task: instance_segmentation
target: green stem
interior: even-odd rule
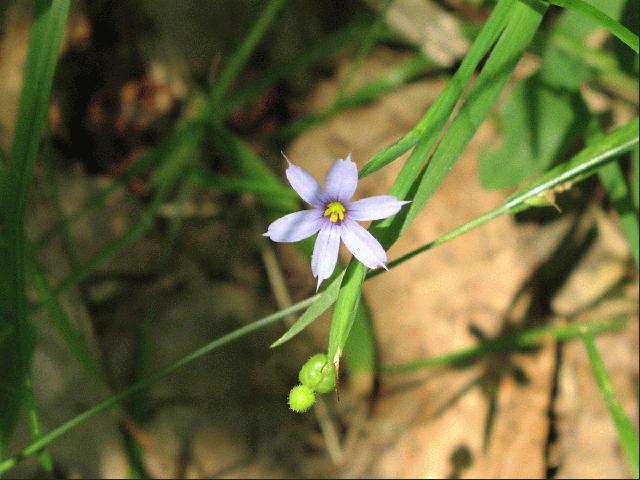
[[[632,422],[626,414],[622,406],[615,396],[613,386],[603,361],[596,347],[593,336],[593,332],[586,331],[582,333],[582,337],[597,383],[617,430],[620,443],[631,468],[635,478],[639,477],[639,447],[638,434]]]

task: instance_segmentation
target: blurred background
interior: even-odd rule
[[[284,154],[322,181],[332,162],[351,153],[358,166],[411,129],[446,86],[495,4],[483,0],[291,1],[280,9],[247,63],[211,111],[207,98],[268,3],[248,0],[119,1],[72,1],[27,214],[30,248],[28,293],[37,330],[32,380],[43,430],[47,432],[110,395],[221,335],[313,294],[316,288],[304,246],[273,244],[260,235],[274,218],[302,207],[284,180]],[[494,351],[467,362],[454,362],[408,374],[386,374],[384,366],[447,354],[535,326],[561,327],[582,320],[626,319],[606,326],[596,340],[620,402],[638,428],[638,273],[615,208],[601,179],[594,177],[551,200],[552,205],[494,221],[366,283],[363,300],[366,312],[340,379],[340,396],[326,395],[313,412],[292,414],[285,400],[306,357],[326,349],[330,315],[324,315],[292,341],[272,350],[268,346],[286,330],[286,322],[268,327],[215,351],[56,440],[49,448],[58,477],[225,477],[627,478],[631,475],[581,342],[555,342],[553,335],[534,347]],[[581,149],[595,129],[610,130],[638,115],[638,56],[582,16],[553,7],[546,15],[540,30],[493,112],[421,215],[388,254],[391,260],[498,206],[516,187]],[[0,159],[10,153],[32,16],[32,1],[0,1]],[[387,193],[405,157],[360,182],[358,197]],[[638,13],[636,1],[609,0],[593,3],[637,33]],[[9,472],[9,478],[45,476],[35,457]],[[14,438],[14,451],[30,442],[30,431],[22,424]],[[192,128],[203,111],[216,118],[215,126]],[[625,176],[631,175],[629,154],[620,162]]]

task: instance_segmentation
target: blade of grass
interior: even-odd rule
[[[593,332],[586,331],[582,333],[582,337],[596,381],[616,428],[621,446],[635,479],[639,477],[639,448],[638,433],[629,417],[626,414],[622,406],[615,396],[614,389],[603,361],[595,345]]]
[[[459,68],[449,82],[446,88],[413,129],[397,142],[375,154],[362,168],[358,174],[362,178],[378,170],[399,157],[415,145],[421,138],[432,137],[434,142],[450,115],[477,67],[499,37],[507,23],[515,4],[515,0],[500,0],[497,4],[463,60]],[[410,177],[414,179],[420,168],[419,164]]]
[[[41,437],[41,427],[31,380],[31,376],[29,374],[27,381],[25,400],[29,426],[33,441],[38,441]],[[54,478],[54,464],[50,452],[46,449],[44,449],[39,453],[38,458],[39,462],[47,477],[51,479]]]
[[[631,179],[632,201],[637,214],[640,207],[640,149],[637,145],[631,152]]]
[[[289,200],[296,201],[299,197],[295,192],[283,185],[267,184],[261,181],[239,177],[235,178],[216,174],[216,173],[198,168],[191,171],[189,175],[189,180],[194,183],[202,187],[209,188],[216,188],[226,193],[251,193],[258,196],[264,195],[274,197],[283,197]]]
[[[325,312],[336,300],[344,274],[344,271],[336,278],[329,285],[319,296],[318,300],[311,305],[286,332],[281,337],[271,344],[271,348],[277,347],[288,341],[298,334]]]
[[[474,347],[439,356],[398,364],[387,365],[381,366],[381,371],[388,374],[401,373],[412,373],[423,369],[444,366],[450,366],[460,362],[502,351],[515,350],[538,345],[549,339],[553,339],[559,342],[580,338],[586,332],[596,335],[624,329],[628,323],[623,317],[616,317],[607,321],[600,321],[572,323],[564,325],[546,325],[535,327],[519,332],[484,341]]]
[[[283,187],[282,182],[245,143],[240,140],[223,127],[214,127],[212,133],[211,139],[216,149],[220,152],[225,152],[225,155],[234,162],[234,166],[243,178],[250,182],[261,183],[267,188],[279,189]],[[268,208],[274,209],[279,212],[296,210],[299,205],[295,198],[269,195],[258,195],[258,200]]]
[[[405,84],[419,77],[433,67],[433,63],[421,54],[418,54],[411,59],[403,63],[394,69],[345,97],[339,98],[327,108],[321,111],[296,120],[289,124],[285,125],[272,134],[268,135],[268,138],[275,141],[282,142],[298,135],[312,126],[327,120],[345,110],[366,104],[387,92],[392,91]]]
[[[631,193],[627,185],[622,169],[618,163],[612,163],[600,169],[599,174],[600,179],[607,191],[612,204],[619,216],[619,221],[630,248],[637,269],[640,268],[639,235],[638,216],[632,202]]]
[[[208,114],[215,118],[219,116],[217,110],[229,88],[240,72],[264,35],[275,19],[280,11],[288,1],[286,0],[270,0],[264,9],[256,22],[241,44],[237,49],[213,86],[210,95],[210,101],[207,105]]]
[[[29,420],[29,429],[31,432],[31,437],[34,441],[38,441],[42,434],[42,430],[40,426],[40,420],[37,409],[35,396],[33,392],[33,385],[31,381],[31,374],[27,378],[27,393],[25,396],[25,402],[27,409],[27,416]],[[48,479],[49,478],[54,478],[53,467],[53,458],[47,449],[43,449],[38,456],[38,460]]]
[[[287,76],[319,63],[331,55],[342,50],[348,46],[361,40],[363,34],[370,28],[370,16],[359,16],[351,23],[336,33],[322,39],[313,48],[286,64],[276,66],[264,73],[258,80],[234,94],[221,108],[222,116],[227,117],[237,108],[254,100],[266,89]]]
[[[412,258],[421,253],[436,247],[476,228],[504,214],[520,212],[536,205],[531,200],[543,197],[545,193],[570,182],[574,183],[583,180],[608,164],[615,162],[617,156],[630,150],[638,143],[638,119],[618,129],[583,150],[571,159],[555,167],[529,186],[521,190],[507,199],[502,205],[484,214],[422,246],[415,249],[388,263],[390,269]],[[381,269],[368,273],[367,278],[372,278],[382,273]]]
[[[548,3],[579,12],[589,17],[619,39],[636,53],[639,53],[639,41],[638,36],[594,6],[582,0],[547,0]]]
[[[38,296],[39,302],[43,305],[54,328],[65,342],[79,363],[84,369],[90,378],[105,380],[101,371],[88,348],[87,343],[82,332],[73,325],[61,304],[40,264],[35,257],[33,247],[31,247],[28,252],[27,266],[30,280],[32,285]]]
[[[3,300],[1,304],[2,322],[10,324],[13,328],[10,339],[0,345],[0,356],[5,366],[0,372],[0,384],[10,388],[0,390],[0,403],[3,411],[0,417],[0,458],[3,456],[14,428],[24,392],[34,344],[34,333],[27,317],[27,305],[25,287],[25,236],[24,225],[27,201],[42,132],[46,119],[52,83],[63,33],[69,9],[69,0],[53,0],[48,2],[36,2],[34,16],[30,34],[17,119],[10,160],[5,180],[2,208],[2,226],[5,245],[1,260]]]
[[[537,3],[537,9],[520,3],[514,9],[511,19],[477,79],[472,90],[455,119],[444,135],[436,151],[424,170],[420,183],[411,203],[405,220],[400,230],[400,234],[404,233],[452,168],[491,109],[537,30],[545,10],[543,3]],[[422,140],[415,150],[426,155],[429,151],[422,147]]]
[[[356,74],[362,66],[369,52],[384,31],[386,15],[390,7],[394,2],[394,0],[386,0],[386,3],[381,10],[377,13],[375,21],[371,25],[366,33],[361,40],[361,46],[356,57],[344,79],[339,86],[335,100],[336,103],[340,101],[350,86]]]

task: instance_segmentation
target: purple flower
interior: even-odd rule
[[[401,201],[390,195],[375,196],[350,202],[358,184],[358,174],[357,167],[349,154],[345,160],[337,159],[328,173],[324,190],[308,172],[288,161],[289,166],[286,171],[288,181],[301,198],[313,207],[312,209],[291,213],[271,223],[264,235],[277,242],[294,242],[299,241],[319,232],[314,248],[311,265],[314,277],[318,278],[317,291],[324,279],[329,278],[333,272],[337,261],[340,239],[357,259],[369,268],[385,267],[386,253],[378,241],[364,228],[356,222],[382,219],[396,214],[407,201]]]

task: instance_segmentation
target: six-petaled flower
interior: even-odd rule
[[[286,171],[288,181],[301,198],[314,208],[289,214],[271,223],[264,235],[277,242],[294,242],[299,241],[319,232],[314,248],[311,262],[312,274],[318,279],[317,290],[325,279],[329,278],[335,269],[341,239],[352,254],[368,268],[386,267],[387,255],[380,243],[364,228],[356,222],[383,219],[396,214],[407,201],[402,201],[391,195],[382,195],[351,201],[356,189],[358,181],[357,167],[349,154],[346,159],[338,159],[328,172],[324,190],[308,172],[288,161],[289,166]]]

